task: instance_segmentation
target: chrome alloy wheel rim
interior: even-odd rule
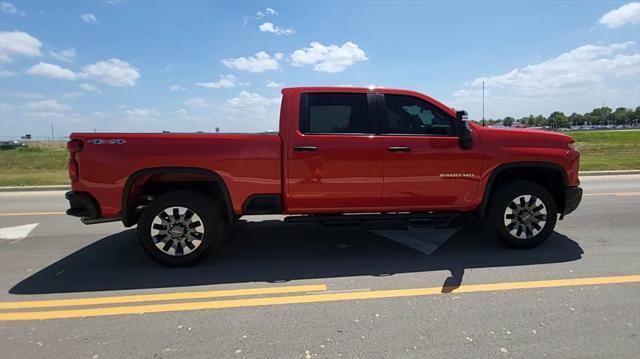
[[[173,206],[160,211],[154,218],[150,231],[151,236],[157,248],[166,254],[173,256],[179,256],[188,255],[199,247],[202,243],[205,231],[204,224],[199,216],[192,210],[188,208],[179,206]]]
[[[545,226],[547,218],[547,212],[544,203],[538,198],[532,195],[519,195],[511,201],[507,207],[504,214],[504,223],[508,232],[514,237],[521,239],[529,239],[535,237]]]

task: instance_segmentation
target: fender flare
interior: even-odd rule
[[[551,162],[529,161],[524,161],[520,162],[512,162],[501,164],[494,169],[488,179],[484,191],[482,200],[478,210],[481,218],[485,217],[487,208],[493,188],[494,182],[499,175],[506,170],[516,168],[541,168],[552,169],[559,172],[561,175],[563,186],[566,187],[568,183],[567,173],[561,165]]]
[[[221,191],[226,209],[228,223],[233,222],[234,214],[231,198],[226,185],[222,178],[215,171],[203,168],[193,167],[155,167],[138,170],[130,175],[127,180],[123,190],[121,202],[121,215],[123,224],[127,227],[134,225],[135,223],[129,210],[128,204],[130,191],[138,178],[145,175],[175,173],[184,173],[204,175],[217,185]]]

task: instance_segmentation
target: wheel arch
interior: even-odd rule
[[[207,182],[213,186],[219,192],[221,201],[225,214],[225,218],[229,224],[235,220],[232,201],[227,187],[221,176],[212,170],[196,167],[154,167],[137,170],[128,177],[123,190],[121,202],[122,220],[123,224],[127,227],[134,225],[137,219],[137,215],[135,212],[136,205],[139,201],[136,200],[136,189],[141,188],[154,176],[166,176],[170,178],[174,176],[175,180],[172,182]],[[172,183],[170,179],[167,183]],[[141,183],[137,182],[142,179]]]
[[[567,173],[561,165],[551,162],[524,161],[520,162],[512,162],[501,164],[494,169],[488,179],[479,209],[479,213],[482,218],[486,217],[488,207],[493,193],[497,185],[503,180],[524,180],[534,182],[546,188],[552,195],[556,201],[559,214],[564,208],[564,189],[568,184],[568,180]],[[553,188],[559,184],[561,188]],[[527,178],[522,176],[533,175]],[[549,173],[553,176],[546,177]]]

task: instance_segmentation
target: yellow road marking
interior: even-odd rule
[[[274,305],[341,301],[435,295],[442,294],[443,288],[438,287],[422,288],[372,291],[364,292],[349,292],[272,297],[179,303],[85,309],[60,310],[33,312],[18,312],[0,313],[0,321],[38,320],[47,319],[93,317],[119,315],[185,311],[230,308],[250,307]],[[640,282],[640,275],[570,279],[503,283],[470,285],[464,285],[451,291],[455,293],[465,293],[499,291],[540,288],[613,284],[622,283],[635,283]]]
[[[34,308],[60,307],[90,305],[131,303],[174,300],[195,299],[238,296],[270,294],[276,294],[300,292],[327,291],[327,286],[323,284],[320,285],[311,285],[289,286],[257,288],[206,291],[194,292],[166,293],[138,295],[117,296],[53,300],[31,301],[0,302],[0,310]]]
[[[0,213],[0,216],[29,216],[48,215],[59,215],[66,214],[66,212],[27,212],[23,213]]]
[[[615,196],[619,197],[630,196],[640,196],[640,192],[611,192],[609,193],[586,193],[582,195],[585,196]]]

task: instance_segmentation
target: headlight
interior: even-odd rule
[[[572,143],[568,143],[568,147],[573,150],[577,150],[577,148],[575,142],[570,142]]]

